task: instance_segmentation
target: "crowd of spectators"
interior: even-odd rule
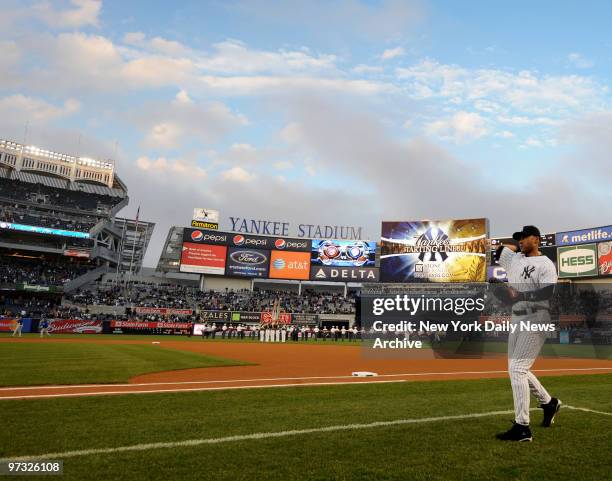
[[[114,205],[118,203],[121,199],[117,197],[82,192],[73,190],[50,187],[40,184],[36,184],[0,178],[0,197],[7,198],[13,200],[58,207],[98,212],[103,214],[109,211]]]
[[[355,312],[355,295],[351,291],[346,297],[339,293],[324,292],[306,289],[300,294],[290,291],[251,290],[201,291],[195,287],[165,284],[133,283],[128,286],[107,282],[80,290],[67,296],[67,300],[80,305],[103,305],[125,307],[133,306],[148,307],[160,307],[198,310],[241,311],[259,312],[271,310],[275,302],[279,301],[281,310],[287,312],[317,314],[351,314]]]
[[[14,257],[2,256],[0,259],[0,284],[23,284],[43,286],[62,286],[69,281],[87,272],[91,268],[86,265],[71,260],[44,258],[29,259]]]
[[[22,208],[4,205],[0,213],[0,221],[51,228],[82,232],[89,232],[98,221],[96,217],[88,215],[83,215],[76,218],[71,218],[64,213],[52,211],[37,211],[33,208]]]

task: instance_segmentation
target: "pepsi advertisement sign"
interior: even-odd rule
[[[313,240],[311,254],[311,266],[348,267],[374,267],[376,258],[376,242],[363,241],[357,240]]]
[[[212,245],[228,245],[230,240],[230,234],[213,230],[196,229],[188,228],[184,228],[183,235],[183,242],[194,243],[198,243]]]
[[[310,252],[312,243],[311,239],[289,238],[273,238],[273,249],[281,251],[308,252]]]
[[[214,230],[184,228],[183,237],[183,242],[208,244],[211,245],[224,245],[232,247],[236,247],[253,249],[293,251],[306,252],[310,252],[311,248],[311,240],[307,239],[261,236],[245,234],[222,232]]]
[[[226,270],[226,275],[239,277],[264,278],[268,276],[270,261],[270,252],[265,250],[236,248],[230,247],[228,251]]]

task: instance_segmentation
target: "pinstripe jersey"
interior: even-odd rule
[[[515,253],[507,247],[504,247],[499,258],[499,263],[506,271],[509,284],[519,292],[528,292],[541,289],[557,282],[557,273],[554,263],[547,257],[543,255],[539,256],[526,256],[522,253]],[[530,302],[522,301],[515,304],[515,309],[524,309],[528,306],[539,306],[548,307],[548,300],[544,300],[536,302]]]

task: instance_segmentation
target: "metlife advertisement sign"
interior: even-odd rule
[[[556,233],[556,246],[564,246],[599,242],[612,240],[612,226],[606,226],[602,227],[598,227],[580,230]]]

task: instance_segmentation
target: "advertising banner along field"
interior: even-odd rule
[[[60,333],[67,333],[76,334],[80,333],[85,334],[99,334],[103,332],[103,321],[99,320],[86,320],[64,319],[55,319],[49,321],[49,332],[57,334]]]
[[[191,309],[162,308],[148,307],[137,307],[133,310],[138,314],[146,315],[149,314],[154,314],[166,316],[170,315],[185,316],[189,316],[193,314],[193,310]]]
[[[399,222],[382,222],[380,265],[381,282],[403,283],[408,282],[485,282],[487,274],[487,256],[488,220],[483,218],[458,220]]]

